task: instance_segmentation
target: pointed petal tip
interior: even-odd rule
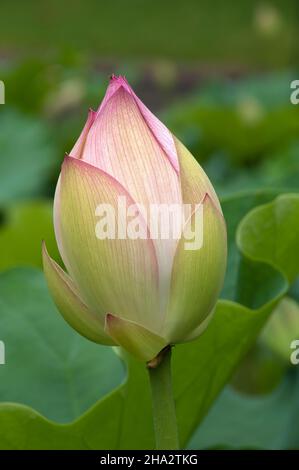
[[[96,111],[95,111],[91,108],[90,107],[88,111],[87,122],[92,121],[92,123],[96,115]]]
[[[84,161],[76,159],[75,157],[70,154],[66,153],[65,153],[63,162],[62,163],[62,167],[65,166],[72,165],[70,164],[75,164],[81,162],[81,163],[85,163]]]
[[[116,83],[121,86],[129,86],[128,82],[125,76],[112,74],[110,78],[110,84],[115,83]]]
[[[206,192],[203,197],[201,203],[204,206],[211,206],[220,217],[224,220],[224,217],[219,204],[219,206],[218,206],[213,197],[207,192]]]
[[[50,261],[49,258],[50,258],[48,252],[46,245],[45,240],[42,240],[41,247],[41,251],[43,267],[45,267],[45,264]]]
[[[46,272],[46,268],[47,266],[51,266],[51,268],[58,272],[60,269],[62,272],[62,269],[56,261],[52,259],[47,249],[46,244],[44,240],[42,240],[42,258],[44,270],[44,272]]]
[[[88,112],[87,118],[85,124],[81,133],[77,141],[73,147],[70,153],[71,153],[73,157],[80,159],[82,155],[88,134],[96,118],[96,112],[94,111],[90,108]]]
[[[105,95],[102,102],[99,107],[96,114],[96,119],[100,116],[106,105],[112,97],[116,97],[119,93],[123,92],[131,98],[132,102],[137,106],[142,117],[151,131],[154,137],[161,147],[177,175],[179,175],[180,171],[179,163],[174,141],[172,134],[162,122],[148,109],[138,97],[128,82],[125,76],[118,75],[111,75],[109,84]]]
[[[133,96],[133,91],[129,84],[124,76],[117,76],[113,73],[110,77],[109,85],[108,86],[104,97],[95,115],[94,119],[96,119],[104,108],[112,96],[121,89]]]
[[[77,158],[71,155],[66,153],[61,167],[61,174],[63,175],[64,171],[66,171],[71,168],[85,169],[87,170],[94,169],[104,174],[105,173],[104,171],[85,161]]]
[[[48,252],[45,240],[42,240],[41,246],[42,248],[42,256],[43,264],[45,264],[45,262],[50,262],[52,261],[50,256]]]
[[[78,162],[82,162],[82,160],[80,160],[74,157],[67,153],[65,153],[64,158],[61,165],[61,172],[60,176],[62,179],[64,174],[67,170],[67,169]]]
[[[110,80],[104,100],[105,100],[107,96],[107,100],[111,98],[114,95],[122,91],[129,95],[134,99],[135,99],[135,95],[133,90],[131,86],[129,84],[125,76],[120,76],[112,75],[110,79]]]
[[[107,313],[105,317],[105,330],[108,326],[108,325],[112,323],[115,318],[116,320],[116,317],[110,313]]]
[[[45,240],[42,240],[41,246],[42,250],[42,259],[44,269],[46,264],[51,264],[53,260],[51,258],[47,249],[46,243]]]
[[[204,203],[210,199],[211,199],[209,194],[207,191],[204,195],[202,202],[203,203]]]

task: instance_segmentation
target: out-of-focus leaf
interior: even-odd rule
[[[259,107],[249,100],[241,104],[237,108],[216,106],[208,106],[203,104],[191,105],[185,109],[180,109],[177,115],[167,116],[168,125],[184,142],[188,143],[195,157],[204,159],[216,152],[223,152],[230,156],[230,162],[235,163],[257,161],[260,155],[274,150],[288,139],[297,138],[299,130],[298,118],[299,112],[295,106],[291,107],[287,103],[284,107],[267,111]],[[188,137],[190,126],[193,130],[191,141]]]
[[[253,165],[258,166],[262,160],[298,137],[298,107],[290,105],[290,83],[294,79],[295,71],[268,76],[258,76],[254,78],[211,82],[204,86],[190,99],[177,103],[166,112],[166,120],[169,126],[190,148],[192,152],[201,162],[219,155],[230,164],[217,171],[229,173],[233,170],[237,172],[241,170],[241,165],[246,165],[246,170],[252,170]],[[223,174],[224,182],[228,176]],[[231,178],[231,184],[237,183]]]
[[[256,343],[239,365],[235,373],[231,382],[237,390],[249,394],[263,394],[271,392],[277,385],[290,368],[294,367],[291,360],[292,352],[296,358],[296,343],[292,342],[299,340],[299,307],[297,302],[293,299],[289,297],[285,297],[277,305],[262,331]]]
[[[47,55],[58,47],[82,52],[83,51],[106,57],[137,57],[146,59],[150,57],[171,57],[184,63],[189,60],[215,64],[234,64],[247,71],[249,67],[266,69],[286,66],[296,61],[296,50],[297,29],[295,0],[288,0],[262,3],[258,0],[245,0],[239,3],[217,1],[213,4],[205,1],[189,0],[187,4],[174,0],[143,2],[142,9],[139,0],[129,0],[125,3],[121,0],[115,0],[114,4],[87,0],[83,10],[79,2],[51,0],[51,9],[46,10],[34,0],[27,0],[25,10],[17,9],[7,0],[3,0],[0,39],[4,47],[9,44],[13,49],[27,53],[38,50]],[[169,37],[169,31],[166,26],[171,20],[172,31],[179,32]],[[40,21],[44,14],[47,21]],[[101,17],[101,28],[97,26]],[[15,27],[11,28],[12,21]]]
[[[284,105],[289,102],[290,94],[290,89],[289,85],[294,78],[295,71],[282,71],[284,72],[273,73],[265,75],[249,76],[239,80],[218,80],[210,81],[201,91],[198,99],[205,104],[218,104],[221,106],[235,106],[249,98],[253,98],[267,110],[271,110]]]
[[[294,422],[294,412],[298,406],[299,379],[297,375],[287,377],[281,385],[270,394],[263,396],[247,396],[227,387],[214,405],[209,414],[195,433],[189,444],[190,448],[222,448],[223,446],[233,448],[283,449],[292,447],[291,441],[298,433],[294,427],[294,436],[291,440],[292,429]]]
[[[293,350],[291,346],[294,340],[299,340],[299,306],[297,302],[289,297],[285,297],[278,305],[263,330],[260,340],[265,345],[287,364],[291,365],[290,357]]]
[[[271,186],[277,188],[288,188],[289,193],[292,189],[296,191],[299,189],[298,177],[299,173],[299,141],[296,139],[266,155],[261,164],[253,176],[258,182],[259,186],[267,187]]]
[[[207,173],[212,179],[218,193],[222,196],[240,192],[245,190],[248,191],[272,189],[274,188],[280,192],[287,192],[298,191],[299,187],[299,147],[298,140],[291,140],[291,142],[284,144],[277,149],[261,154],[259,160],[255,166],[246,166],[234,165],[231,163],[227,154],[223,152],[219,152],[213,153],[203,165]]]
[[[48,201],[39,201],[35,200],[24,203],[16,203],[8,208],[4,213],[4,222],[0,228],[0,271],[17,266],[33,266],[42,267],[41,252],[41,243],[44,238],[50,251],[55,259],[59,261],[59,256],[55,239],[53,227],[53,219],[52,202]]]
[[[0,114],[0,205],[2,206],[18,198],[28,197],[40,193],[44,190],[45,183],[50,180],[52,171],[57,163],[57,153],[49,132],[45,125],[40,121],[22,115],[6,108]]]
[[[288,368],[288,364],[278,358],[276,354],[259,341],[260,337],[259,337],[258,341],[251,349],[243,359],[239,365],[232,378],[231,383],[235,389],[245,394],[252,395],[264,395],[273,391],[281,381]],[[272,315],[268,321],[271,321]]]
[[[55,74],[59,68],[52,66],[43,59],[33,59],[22,61],[13,67],[10,67],[2,73],[3,78],[6,84],[6,101],[11,105],[16,106],[25,113],[37,112],[41,111],[46,97],[54,85],[57,73]]]

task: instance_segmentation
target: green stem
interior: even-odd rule
[[[179,449],[178,435],[175,408],[173,396],[171,376],[171,348],[169,347],[161,352],[156,361],[151,361],[148,366],[152,395],[154,428],[156,441],[156,450],[175,450]]]

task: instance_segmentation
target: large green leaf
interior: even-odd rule
[[[298,433],[295,425],[295,419],[298,419],[298,408],[297,414],[293,413],[298,407],[298,391],[299,383],[298,374],[293,376],[287,376],[280,386],[270,394],[251,397],[237,392],[231,388],[226,388],[219,398],[202,424],[195,433],[189,444],[190,448],[217,448],[221,447],[275,449],[289,448],[294,445],[295,439],[298,447]]]
[[[262,207],[258,207],[245,217],[240,225],[237,239],[238,243],[248,257],[265,261],[272,264],[282,271],[291,282],[295,279],[298,274],[299,260],[298,239],[299,241],[299,229],[297,208],[298,206],[298,194],[280,196],[276,201],[275,204],[271,203],[267,204]],[[259,233],[262,229],[263,233]]]
[[[239,249],[238,253],[233,242],[233,234],[238,223],[245,213],[257,204],[269,201],[273,195],[269,194],[230,199],[224,202],[224,210],[229,224],[230,246],[230,259],[224,295],[231,299],[218,301],[214,319],[202,337],[192,343],[177,346],[174,351],[173,369],[175,394],[181,444],[185,446],[196,428],[207,412],[241,359],[252,344],[276,304],[287,291],[288,286],[285,262],[282,267],[276,258],[263,257],[263,253],[258,250],[244,253],[241,231],[238,237]],[[80,418],[70,424],[60,425],[48,421],[31,409],[16,405],[4,404],[0,406],[0,447],[5,448],[66,448],[118,449],[137,448],[153,448],[153,438],[148,380],[144,366],[129,358],[127,380],[116,390],[98,402]],[[247,218],[246,223],[255,227],[261,239],[269,234],[262,228],[272,217],[278,204],[282,218],[279,223],[289,223],[289,231],[294,230],[294,224],[299,215],[299,196],[292,195],[277,199],[265,208],[261,207],[263,218],[259,216],[258,210],[253,211]],[[294,249],[294,244],[286,234],[285,240],[280,238],[287,259],[291,257]]]
[[[298,447],[299,443],[299,436],[297,430],[297,424],[299,413],[298,404],[299,376],[297,367],[290,362],[291,351],[290,346],[293,340],[299,338],[299,305],[293,300],[286,296],[277,306],[263,330],[258,343],[259,348],[255,348],[251,353],[255,353],[263,347],[264,354],[259,356],[251,354],[239,373],[251,375],[252,386],[259,386],[272,388],[271,393],[255,395],[240,393],[228,386],[213,406],[208,416],[194,434],[189,444],[190,448],[231,447],[279,449]],[[284,371],[284,380],[277,387],[277,375]],[[266,355],[265,345],[270,349]],[[242,383],[244,388],[244,375]],[[276,387],[272,389],[275,381]]]

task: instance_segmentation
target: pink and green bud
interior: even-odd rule
[[[167,345],[191,340],[199,336],[209,323],[223,282],[226,264],[226,227],[217,196],[206,174],[190,153],[145,106],[134,93],[124,78],[113,76],[104,99],[97,111],[90,111],[86,124],[70,155],[65,157],[56,190],[54,205],[54,221],[57,244],[67,272],[63,271],[49,256],[44,245],[43,249],[44,269],[50,291],[59,310],[69,324],[87,338],[98,343],[122,346],[141,360],[150,361]]]

